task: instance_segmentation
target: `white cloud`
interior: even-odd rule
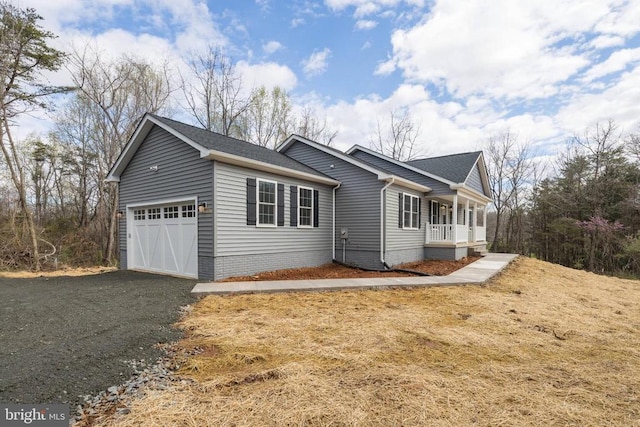
[[[624,73],[616,83],[601,93],[589,94],[576,94],[568,105],[561,109],[556,116],[559,126],[571,133],[579,132],[585,128],[591,126],[597,122],[602,122],[612,119],[624,130],[637,132],[640,128],[640,65],[636,65],[631,71]]]
[[[309,58],[302,61],[303,69],[305,73],[308,77],[323,74],[326,70],[328,66],[328,60],[332,53],[329,48],[325,48],[320,51],[314,51]]]
[[[589,47],[596,49],[602,49],[616,46],[620,46],[624,45],[625,41],[623,37],[617,36],[606,35],[602,35],[595,38],[589,42]]]
[[[295,18],[290,21],[290,27],[292,28],[296,28],[304,24],[305,24],[305,20],[302,18]]]
[[[283,48],[283,46],[280,42],[271,40],[273,41],[266,42],[262,47],[266,54],[271,54]]]
[[[624,70],[629,65],[640,60],[640,48],[633,49],[623,49],[612,53],[607,60],[592,67],[585,75],[584,79],[587,81],[591,81],[621,70]]]
[[[370,30],[374,28],[378,25],[377,21],[371,20],[358,20],[357,22],[356,20],[355,28],[358,30]]]
[[[297,79],[293,71],[286,66],[270,62],[255,64],[250,64],[245,61],[239,61],[236,65],[238,73],[242,76],[243,81],[243,85],[247,90],[255,87],[264,86],[268,88],[279,86],[288,91],[292,90],[297,84]]]
[[[405,77],[411,81],[442,85],[455,95],[461,97],[482,93],[496,97],[529,99],[552,96],[558,92],[558,86],[579,73],[589,64],[589,56],[580,51],[580,40],[598,25],[606,21],[613,9],[597,0],[573,0],[562,2],[527,2],[468,0],[463,8],[457,3],[444,0],[437,0],[429,13],[413,28],[397,30],[392,35],[393,55],[392,60],[379,66],[377,74],[389,73],[395,66],[403,70]],[[619,23],[622,17],[618,17],[614,22]],[[626,34],[633,30],[625,29]]]

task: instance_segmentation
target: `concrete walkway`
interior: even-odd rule
[[[233,282],[219,282],[199,283],[192,289],[191,293],[196,296],[201,296],[211,294],[232,294],[266,292],[305,291],[317,291],[355,289],[366,289],[382,287],[413,286],[433,286],[471,284],[482,284],[505,268],[508,264],[519,255],[513,254],[499,254],[489,253],[484,257],[446,276],[425,276],[403,277],[373,278],[318,279],[310,280],[255,281]]]

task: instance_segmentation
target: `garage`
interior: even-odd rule
[[[127,207],[128,227],[128,269],[160,273],[194,278],[198,278],[197,236],[198,232],[197,219],[197,209],[195,200]]]

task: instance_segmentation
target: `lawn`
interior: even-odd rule
[[[519,258],[500,276],[485,286],[471,286],[337,292],[209,296],[198,302],[180,324],[187,336],[179,345],[189,355],[181,357],[179,375],[194,381],[176,381],[167,390],[148,390],[145,396],[130,403],[131,414],[105,417],[95,425],[196,426],[535,426],[562,425],[591,426],[640,426],[640,283],[573,270],[531,259]]]

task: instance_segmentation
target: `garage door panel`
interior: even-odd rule
[[[147,256],[148,250],[146,249],[148,246],[148,241],[147,226],[141,226],[136,224],[133,228],[133,235],[132,248],[135,254],[134,259],[133,267],[138,268],[145,268],[147,264]]]
[[[147,229],[148,233],[148,243],[147,250],[149,262],[147,268],[159,271],[163,271],[163,261],[162,256],[163,242],[161,238],[161,225],[156,223],[157,224],[149,224]]]
[[[173,223],[165,223],[164,231],[163,235],[164,239],[164,267],[167,271],[174,272],[180,272],[178,258],[180,251],[181,236],[179,224]]]
[[[129,264],[131,268],[135,269],[193,277],[197,277],[198,264],[197,247],[197,220],[195,206],[195,202],[164,206],[137,207],[133,210],[130,210],[132,221],[130,245],[132,249]]]
[[[188,233],[183,240],[187,244],[185,250],[182,251],[183,255],[183,267],[185,271],[197,271],[197,264],[198,260],[197,251],[197,232],[193,232],[190,228],[187,228],[186,231]]]

